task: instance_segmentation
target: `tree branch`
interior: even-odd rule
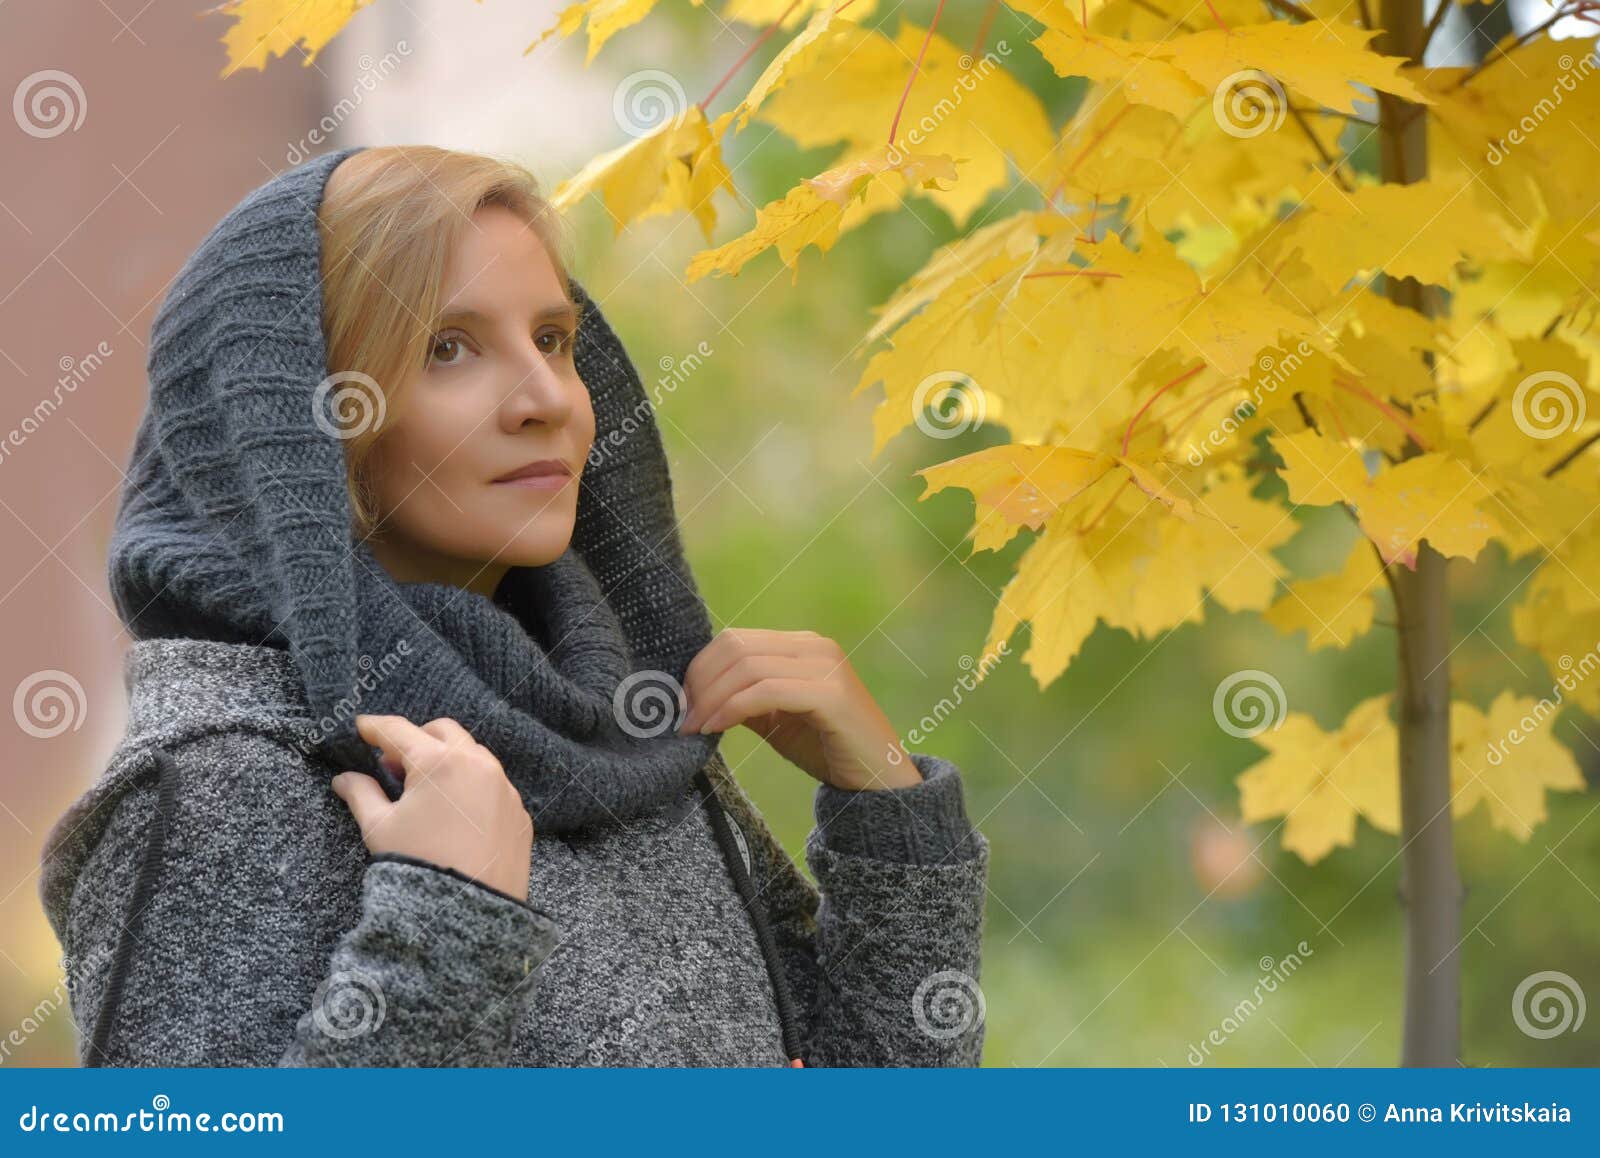
[[[1555,463],[1543,472],[1545,477],[1552,477],[1571,463],[1586,449],[1600,439],[1600,430],[1587,437]]]
[[[1466,72],[1447,91],[1456,91],[1498,61],[1507,57],[1512,51],[1536,38],[1556,23],[1569,16],[1589,9],[1593,4],[1585,2],[1577,5],[1573,8],[1563,8],[1543,23],[1521,35],[1507,47],[1496,46],[1484,59]]]
[[[1340,110],[1327,108],[1319,106],[1307,106],[1303,107],[1296,107],[1296,111],[1305,114],[1313,114],[1328,117],[1336,117],[1362,126],[1371,128],[1377,126],[1377,122]]]
[[[1292,0],[1266,0],[1267,4],[1286,15],[1296,18],[1304,22],[1316,21],[1317,16]]]
[[[1288,110],[1298,126],[1313,146],[1336,181],[1345,192],[1350,192],[1353,187],[1345,176],[1340,161],[1332,156],[1313,131],[1301,111],[1292,104],[1288,104]]]
[[[1453,0],[1439,0],[1434,14],[1424,31],[1421,45],[1418,52],[1419,63],[1425,55],[1426,51],[1434,35],[1447,13],[1453,6]]]

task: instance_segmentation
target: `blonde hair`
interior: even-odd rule
[[[542,193],[537,177],[521,165],[487,156],[431,146],[387,146],[362,149],[338,165],[319,209],[324,334],[329,375],[353,371],[371,380],[384,397],[364,401],[392,418],[397,413],[404,384],[424,365],[441,315],[441,285],[449,253],[479,208],[496,204],[520,216],[542,240],[569,302],[576,300],[571,287],[568,225]],[[371,453],[383,430],[375,423],[353,431],[345,441],[347,472],[356,537],[365,538],[377,528],[378,516],[367,468]]]

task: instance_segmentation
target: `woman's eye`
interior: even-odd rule
[[[464,349],[463,344],[459,338],[453,337],[438,337],[430,348],[429,360],[430,364],[452,365],[459,359],[448,354],[451,349]]]
[[[567,352],[571,349],[573,336],[571,332],[559,328],[545,331],[536,337],[536,341],[547,344],[541,345],[542,351],[547,354],[555,354]]]

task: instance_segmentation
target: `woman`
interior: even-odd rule
[[[940,758],[907,752],[835,643],[809,632],[729,629],[713,637],[678,539],[665,456],[637,374],[597,306],[567,273],[556,217],[526,170],[472,154],[411,147],[342,150],[289,170],[251,193],[208,234],[175,281],[152,327],[150,404],[139,430],[109,556],[112,592],[134,642],[125,660],[129,725],[105,772],[54,827],[43,855],[42,899],[66,955],[83,1062],[94,1065],[977,1065],[984,1037],[977,973],[989,845],[966,819],[959,770]],[[773,837],[716,750],[721,732],[743,723],[819,782],[806,852],[820,895]]]

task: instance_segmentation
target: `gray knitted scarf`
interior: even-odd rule
[[[251,192],[210,231],[177,276],[154,320],[148,362],[150,398],[136,437],[109,551],[109,580],[119,615],[135,638],[178,636],[286,647],[296,661],[314,717],[303,746],[336,770],[365,770],[397,798],[401,786],[354,730],[355,713],[398,714],[420,724],[442,715],[455,718],[500,759],[541,831],[564,833],[599,821],[626,819],[686,790],[721,738],[674,733],[687,662],[711,639],[710,623],[679,541],[666,458],[638,373],[595,302],[573,281],[582,310],[574,357],[597,416],[595,450],[581,475],[574,540],[549,566],[511,568],[491,599],[449,584],[396,582],[353,534],[344,452],[327,377],[317,212],[329,172],[358,148],[346,148],[288,170]]]

